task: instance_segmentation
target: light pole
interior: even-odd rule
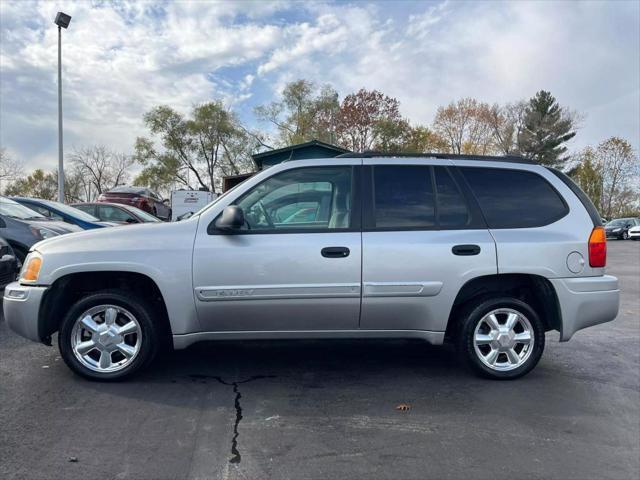
[[[54,22],[58,27],[58,144],[58,201],[64,204],[64,175],[63,152],[63,137],[62,114],[62,87],[61,64],[61,28],[68,28],[71,18],[72,17],[62,12],[58,12],[55,18]]]

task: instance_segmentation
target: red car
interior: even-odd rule
[[[134,186],[122,186],[114,188],[107,192],[103,193],[97,198],[97,202],[107,202],[124,204],[133,206],[164,220],[170,220],[171,216],[171,210],[168,204],[168,200],[162,200],[158,194],[147,188]]]

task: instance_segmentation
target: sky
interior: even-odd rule
[[[637,150],[640,146],[640,5],[639,1],[577,2],[526,1],[510,2],[419,1],[363,2],[213,1],[0,1],[0,146],[29,169],[42,168],[51,170],[57,167],[57,29],[52,20],[59,9],[72,16],[70,28],[63,31],[64,151],[100,143],[123,153],[132,153],[135,137],[147,135],[142,115],[156,105],[165,104],[187,114],[194,105],[218,98],[237,112],[248,127],[268,129],[253,114],[254,107],[277,99],[285,83],[301,78],[332,85],[342,96],[362,88],[377,89],[400,100],[402,113],[413,123],[431,124],[437,107],[467,96],[491,103],[503,103],[528,98],[540,89],[550,90],[562,105],[582,114],[581,128],[569,148],[574,151],[613,136],[625,137]]]

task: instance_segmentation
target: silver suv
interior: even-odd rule
[[[311,338],[416,338],[433,344],[454,343],[464,363],[489,378],[510,379],[524,375],[538,363],[544,348],[546,331],[558,330],[562,341],[568,341],[577,330],[615,319],[619,307],[618,279],[605,274],[606,238],[597,210],[580,189],[563,174],[518,157],[479,157],[436,155],[410,157],[350,154],[333,159],[291,161],[266,169],[230,191],[186,221],[168,224],[152,224],[88,231],[42,241],[32,247],[18,281],[5,288],[3,313],[11,329],[27,338],[49,344],[56,330],[61,355],[72,370],[91,379],[118,380],[148,364],[165,342],[180,350],[200,340]]]

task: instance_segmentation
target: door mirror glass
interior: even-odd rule
[[[235,205],[229,205],[223,210],[222,214],[215,224],[217,229],[223,231],[229,231],[239,230],[245,225],[245,219],[243,209]]]

